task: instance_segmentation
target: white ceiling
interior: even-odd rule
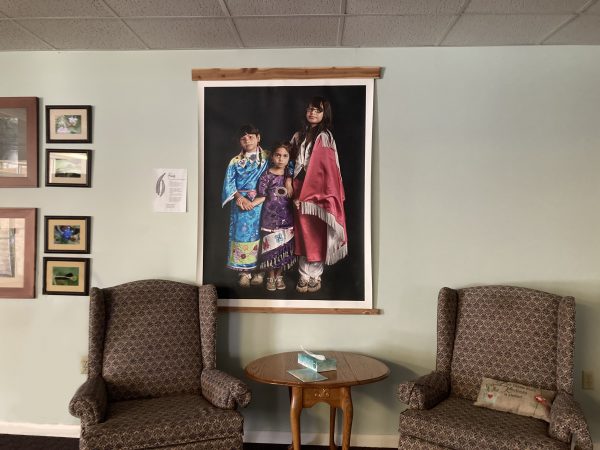
[[[0,0],[0,51],[31,50],[235,49],[240,48],[469,46],[519,45],[600,45],[600,0]]]

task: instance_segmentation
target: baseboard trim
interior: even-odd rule
[[[77,438],[80,436],[80,425],[19,423],[13,422],[4,422],[0,421],[0,434],[9,434],[20,435]],[[398,439],[398,435],[352,435],[351,442],[351,446],[397,448]],[[287,432],[261,431],[246,431],[244,437],[244,442],[257,443],[290,444],[291,440],[291,433]],[[329,435],[324,433],[302,433],[302,440],[303,444],[321,445],[328,445]],[[340,438],[338,435],[335,441],[340,442]]]
[[[80,425],[50,424],[20,423],[0,421],[0,434],[9,434],[20,435],[77,438],[80,436]],[[353,434],[351,438],[351,446],[370,447],[397,448],[398,442],[398,435],[361,435]],[[246,431],[244,435],[244,441],[251,443],[289,444],[291,441],[291,433],[287,432],[263,431]],[[325,433],[302,433],[301,439],[303,444],[312,445],[327,445],[329,440],[329,435]],[[593,443],[594,450],[600,450],[600,443]],[[340,444],[340,436],[336,436],[336,442]]]
[[[23,423],[11,422],[6,422],[0,421],[0,434],[12,434],[17,435],[40,436],[59,437],[78,438],[80,435],[80,425],[48,424]]]
[[[351,446],[364,447],[393,448],[398,448],[399,435],[371,435],[351,434]],[[244,435],[244,441],[250,443],[291,444],[291,432],[259,431],[246,431]],[[328,445],[329,441],[329,433],[301,433],[301,440],[303,445]],[[341,435],[336,435],[336,443],[341,446]]]

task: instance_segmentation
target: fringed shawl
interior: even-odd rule
[[[327,225],[327,250],[325,264],[332,265],[344,258],[348,252],[346,226],[344,206],[345,195],[339,165],[336,144],[329,132],[322,132],[317,138],[311,153],[310,160],[301,191],[298,197],[301,203],[300,213],[317,217]],[[311,239],[311,236],[305,236],[304,239]]]

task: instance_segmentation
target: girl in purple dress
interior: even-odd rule
[[[291,198],[291,194],[285,186],[285,180],[289,175],[288,165],[290,157],[291,147],[290,143],[278,143],[270,156],[270,167],[261,175],[258,185],[256,202],[260,197],[264,199],[261,217],[261,252],[259,256],[259,269],[268,271],[266,289],[270,291],[284,290],[286,286],[283,277],[283,271],[287,270],[295,264],[293,216]]]

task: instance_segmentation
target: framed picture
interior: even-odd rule
[[[0,97],[0,187],[38,187],[38,97]]]
[[[88,216],[44,216],[44,228],[45,242],[44,253],[76,253],[85,254],[90,253],[90,222],[91,218]]]
[[[35,279],[37,210],[33,208],[0,208],[0,298],[35,298]]]
[[[89,294],[89,258],[72,258],[44,257],[43,262],[43,293],[50,295],[80,295],[85,296]]]
[[[46,186],[79,187],[91,187],[91,150],[72,150],[46,149]]]
[[[72,106],[66,106],[46,105],[46,143],[92,143],[92,108],[90,105]]]
[[[220,308],[258,312],[377,314],[372,298],[371,245],[371,151],[374,78],[379,78],[380,68],[287,69],[199,69],[192,72],[193,79],[198,81],[200,117],[200,175],[198,257],[198,282],[213,284],[218,288]],[[317,133],[310,135],[311,121],[315,122]],[[283,165],[272,158],[283,158]]]

